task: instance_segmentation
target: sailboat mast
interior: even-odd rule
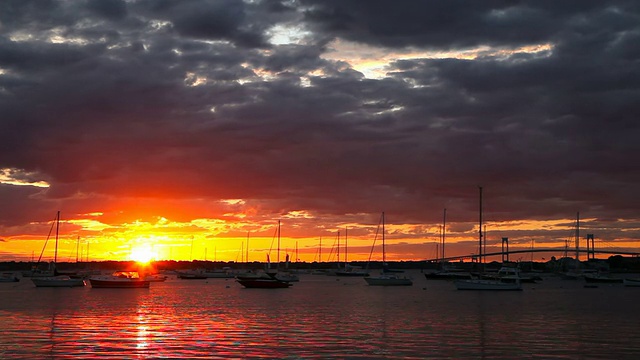
[[[58,244],[59,230],[60,215],[60,211],[57,212],[56,223],[56,241],[54,257],[54,263],[57,263]]]
[[[579,212],[577,212],[576,230],[575,237],[575,254],[576,264],[580,263],[579,262],[579,229],[580,219]]]
[[[348,242],[347,227],[345,227],[345,257],[344,255],[345,263],[345,269],[346,269],[348,261],[347,259],[348,249]]]
[[[483,254],[485,254],[484,257],[485,263],[486,261],[486,256],[487,250],[486,248],[488,235],[487,237],[487,233],[488,234],[487,230],[486,225],[482,225],[484,226],[483,241]]]
[[[191,240],[190,255],[190,261],[194,260],[193,259],[193,246],[194,238],[195,237],[191,236]]]
[[[340,231],[338,231],[337,238],[337,265],[339,268],[340,258]]]
[[[479,186],[479,263],[483,263],[483,254],[482,250],[483,236],[482,227],[483,219],[483,215],[482,210],[483,212],[482,201],[482,190],[483,190],[481,186]]]
[[[278,222],[278,244],[277,261],[279,267],[280,259],[280,227],[281,223],[279,219]]]
[[[442,264],[444,264],[445,254],[445,243],[446,223],[446,209],[445,207],[443,214],[443,218],[442,237]]]
[[[383,258],[383,269],[384,267],[386,262],[386,258],[385,239],[385,225],[384,212],[382,212],[382,240]]]

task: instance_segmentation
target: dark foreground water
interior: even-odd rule
[[[584,288],[582,282],[547,278],[540,284],[526,284],[523,292],[478,292],[458,291],[451,282],[427,280],[416,270],[412,287],[370,287],[360,278],[340,278],[301,274],[301,281],[288,289],[244,289],[232,279],[186,280],[171,279],[163,283],[152,283],[150,289],[35,288],[28,278],[18,283],[0,283],[0,358],[44,359],[49,358],[241,358],[306,359],[316,358],[409,359],[480,359],[554,358],[567,359],[640,359],[640,288],[626,288],[621,285],[601,285],[597,288]]]

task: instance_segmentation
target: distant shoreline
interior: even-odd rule
[[[261,262],[207,261],[203,260],[183,261],[166,260],[154,261],[144,265],[131,261],[108,261],[101,261],[57,262],[57,268],[61,270],[95,269],[106,270],[117,270],[147,266],[160,271],[200,268],[213,269],[227,267],[235,270],[240,269],[259,269],[267,267],[267,263]],[[640,257],[625,257],[617,255],[604,260],[581,261],[581,266],[588,268],[595,268],[613,272],[624,273],[640,272]],[[571,258],[560,258],[544,262],[526,261],[506,263],[511,266],[519,266],[525,270],[551,272],[561,272],[576,262]],[[387,261],[387,268],[402,270],[437,270],[441,268],[441,262],[424,260],[422,261]],[[279,268],[286,268],[300,270],[331,269],[344,268],[345,262],[302,262],[280,263]],[[23,271],[30,270],[35,264],[34,262],[14,261],[0,261],[0,271]],[[383,261],[350,261],[348,265],[375,270],[383,269]],[[461,269],[470,270],[477,268],[477,263],[471,262],[448,262],[447,265],[452,265]],[[483,265],[488,269],[496,269],[503,265],[500,261],[492,261]],[[47,262],[40,261],[39,267],[46,266]],[[271,263],[271,267],[278,267],[276,263]]]

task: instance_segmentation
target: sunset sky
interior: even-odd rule
[[[391,261],[435,258],[446,207],[446,256],[477,253],[480,185],[482,189],[488,249],[499,249],[501,237],[509,237],[511,248],[563,247],[573,236],[578,211],[582,236],[593,232],[599,248],[640,250],[640,9],[638,1],[405,1],[252,1],[90,0],[86,1],[10,0],[0,2],[0,260],[28,261],[41,253],[57,211],[61,212],[59,260],[122,260],[146,254],[157,259],[239,261],[260,261],[277,258],[276,228],[281,221],[281,260],[288,254],[303,261],[336,260],[334,245],[347,237],[349,260],[369,259],[381,213],[385,212],[387,256]],[[42,259],[52,259],[54,246],[49,241]],[[380,247],[375,248],[371,259],[380,260]],[[538,259],[562,254],[535,254]]]

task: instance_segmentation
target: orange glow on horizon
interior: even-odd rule
[[[167,217],[155,216],[145,220],[118,222],[114,214],[92,213],[68,217],[61,222],[58,255],[59,262],[88,261],[120,261],[133,260],[142,263],[166,260],[183,261],[266,262],[268,253],[272,262],[285,260],[288,254],[291,262],[344,262],[346,254],[349,262],[382,261],[381,238],[379,234],[372,252],[377,224],[350,221],[348,225],[348,249],[345,249],[344,232],[338,227],[329,229],[320,222],[314,214],[304,211],[293,212],[283,216],[279,255],[275,235],[278,222],[261,218],[254,213],[249,217],[236,216],[243,211],[234,211],[232,216],[220,211],[220,215],[180,221]],[[566,241],[572,254],[572,219],[542,221],[520,221],[488,222],[485,231],[487,253],[500,251],[502,237],[509,237],[510,250],[524,250],[534,248],[564,248]],[[386,224],[386,257],[388,261],[417,261],[440,258],[440,224]],[[50,222],[32,222],[23,229],[11,229],[12,235],[3,235],[0,261],[37,261],[42,253],[41,261],[53,261],[54,247],[51,238],[43,252],[44,242],[51,226]],[[446,257],[477,254],[477,225],[465,223],[449,223],[447,227]],[[600,241],[601,247],[637,248],[637,240],[619,237],[615,242]],[[533,254],[536,259],[564,256],[559,250],[557,254],[541,253]],[[342,234],[338,260],[336,236],[339,230]],[[515,259],[529,260],[531,255],[518,255]],[[228,201],[233,206],[239,205],[239,201]],[[546,231],[555,234],[547,238]],[[599,240],[596,230],[596,248]],[[610,255],[597,255],[606,258]]]

